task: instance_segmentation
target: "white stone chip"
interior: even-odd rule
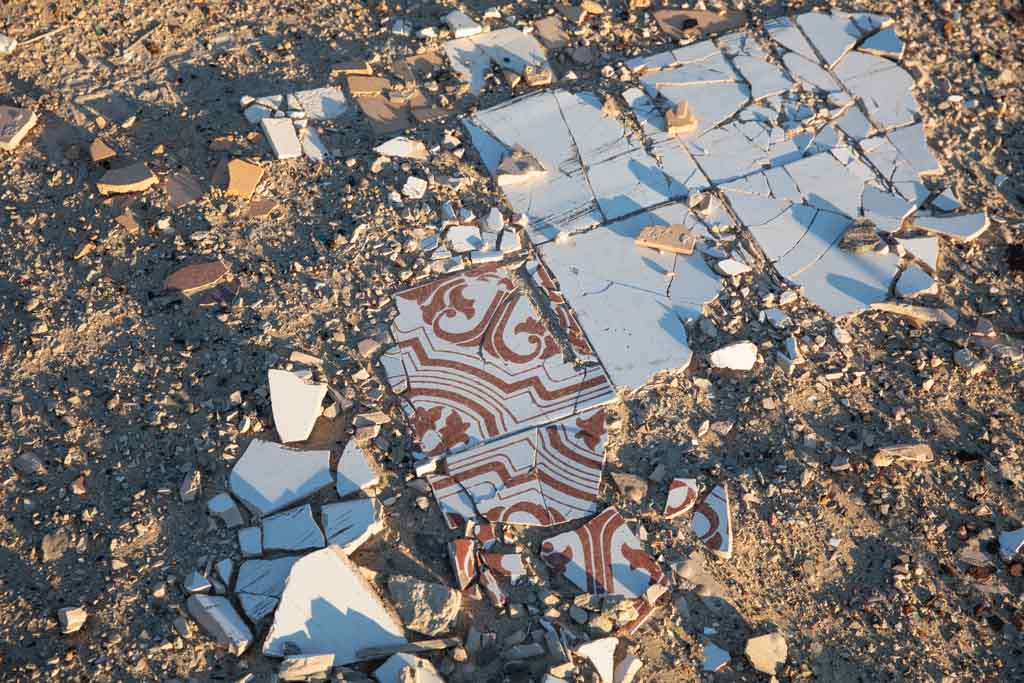
[[[715,269],[724,276],[735,276],[744,274],[751,271],[751,267],[732,258],[726,258],[715,263]]]
[[[333,479],[330,470],[330,451],[303,451],[291,449],[268,441],[253,440],[233,468],[229,477],[230,490],[254,513],[263,516],[291,506],[332,483]]]
[[[603,683],[612,683],[614,676],[614,660],[615,650],[618,644],[618,637],[606,637],[589,642],[576,648],[576,653],[590,660]]]
[[[285,370],[269,369],[268,376],[271,402],[275,426],[283,443],[302,441],[308,438],[322,410],[322,402],[327,392],[327,384],[307,384],[294,373]]]
[[[9,55],[13,54],[17,46],[18,42],[16,38],[4,34],[0,34],[0,54]]]
[[[757,346],[747,340],[726,346],[711,353],[709,359],[712,367],[720,369],[739,370],[744,371],[751,370],[755,365],[758,355]]]
[[[283,118],[265,117],[260,120],[260,124],[267,139],[278,159],[290,159],[302,156],[302,148],[293,123],[290,118]]]
[[[914,217],[913,222],[915,226],[929,232],[949,237],[959,241],[969,242],[974,240],[986,231],[990,224],[987,214],[982,213],[974,214],[963,214],[947,216],[929,215],[919,212]]]
[[[369,489],[379,482],[379,475],[368,456],[354,439],[350,439],[343,451],[337,467],[336,482],[336,489],[340,497],[344,497],[361,490]]]
[[[425,144],[418,140],[414,140],[404,136],[399,136],[389,140],[374,148],[374,151],[383,156],[419,160],[426,160],[428,157],[428,152]]]
[[[221,493],[208,500],[207,507],[209,513],[221,519],[225,524],[227,528],[235,528],[245,523],[240,510],[232,497],[226,493]]]
[[[1008,562],[1012,560],[1014,556],[1024,548],[1024,527],[1011,531],[1004,531],[999,535],[1000,554],[1004,560]]]
[[[197,594],[190,596],[186,602],[188,612],[204,631],[235,655],[243,654],[253,639],[252,632],[227,598]]]
[[[428,181],[424,179],[414,176],[410,176],[406,181],[402,189],[402,194],[409,198],[417,200],[423,198],[428,188]]]
[[[451,245],[452,252],[459,254],[479,250],[483,243],[481,237],[479,228],[471,225],[457,225],[448,229],[446,237]]]
[[[709,642],[704,644],[704,659],[702,665],[702,670],[706,672],[715,672],[720,670],[728,664],[731,658],[730,654],[725,650],[712,643]]]
[[[366,648],[399,646],[406,643],[402,628],[376,591],[339,547],[333,545],[304,556],[295,563],[288,577],[271,627],[263,646],[263,655],[282,658],[286,653],[295,654],[293,648],[300,654],[332,654],[334,667],[359,661],[358,652]]]

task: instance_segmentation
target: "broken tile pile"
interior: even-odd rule
[[[324,161],[330,155],[312,122],[336,119],[347,111],[348,105],[344,93],[336,87],[330,86],[280,95],[258,97],[244,96],[239,100],[245,117],[252,124],[259,124],[277,159],[294,159],[304,155],[314,161]]]

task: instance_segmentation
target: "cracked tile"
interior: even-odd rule
[[[931,233],[945,236],[958,241],[971,242],[981,235],[989,228],[990,222],[987,214],[983,213],[950,215],[940,215],[917,212],[912,220],[914,226]]]
[[[274,443],[254,439],[233,467],[229,479],[230,490],[249,510],[258,515],[266,515],[288,507],[332,484],[329,451],[298,451]]]
[[[835,69],[836,74],[850,92],[864,104],[869,117],[880,130],[887,130],[914,123],[920,109],[913,94],[914,79],[899,65],[884,58],[862,52],[854,51],[844,56]]]
[[[553,421],[614,397],[608,378],[599,369],[579,370],[565,360],[554,336],[521,290],[517,275],[508,267],[495,264],[476,268],[402,291],[395,296],[398,313],[391,327],[405,371],[387,380],[407,386],[403,396],[413,430],[424,454],[435,456],[451,449],[461,449],[538,424]]]
[[[325,541],[323,533],[313,518],[311,508],[308,504],[290,510],[286,510],[264,518],[261,523],[262,529],[263,547],[264,551],[273,550],[295,551],[319,548],[324,547]]]
[[[544,49],[538,41],[531,35],[510,27],[444,42],[443,47],[453,70],[463,82],[467,83],[471,94],[481,94],[486,81],[486,76],[493,64],[502,69],[526,76],[528,81],[532,78],[528,70],[538,74],[552,74]]]
[[[733,551],[733,539],[731,510],[728,489],[725,484],[718,484],[697,504],[691,522],[691,526],[695,535],[703,541],[706,546],[716,554],[726,559],[731,558]]]
[[[321,509],[321,519],[328,544],[340,546],[346,554],[351,554],[369,538],[383,530],[384,526],[380,516],[380,505],[374,498],[356,498],[351,500],[323,505]]]
[[[926,264],[934,273],[937,269],[937,265],[939,254],[939,237],[916,237],[902,238],[897,239],[899,245],[905,249],[909,254]]]
[[[547,526],[589,516],[596,512],[598,491],[604,462],[605,418],[604,410],[599,408],[567,419],[464,451],[445,459],[446,474],[429,476],[428,480],[450,528],[461,528],[478,514],[489,521],[534,526]]]
[[[894,27],[890,26],[867,38],[859,47],[860,50],[873,54],[891,59],[898,60],[902,58],[905,50],[905,44],[899,37],[896,32]]]
[[[884,301],[887,297],[890,285],[899,267],[899,257],[893,254],[863,253],[852,252],[834,247],[816,262],[791,279],[798,285],[803,287],[806,296],[831,315],[837,318],[865,309],[871,304]]]
[[[779,66],[769,61],[767,52],[751,37],[743,33],[735,33],[722,38],[717,42],[727,55],[731,56],[735,68],[751,87],[751,97],[756,100],[788,91],[795,84]]]
[[[268,560],[256,559],[243,561],[239,568],[234,589],[242,605],[243,610],[252,622],[258,622],[273,611],[284,588],[285,582],[291,569],[300,558],[296,555]]]
[[[806,12],[795,17],[796,23],[824,61],[827,66],[834,66],[862,38],[862,32],[859,27],[848,15],[819,12]]]

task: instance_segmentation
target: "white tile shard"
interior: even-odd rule
[[[534,36],[510,27],[444,42],[443,47],[452,69],[461,80],[468,84],[470,93],[476,95],[481,93],[486,83],[486,76],[492,64],[502,69],[524,76],[528,82],[532,80],[537,84],[550,82],[552,71],[544,49]]]
[[[458,10],[453,10],[442,19],[452,32],[455,38],[465,38],[479,34],[483,31],[483,27],[463,12]]]
[[[894,27],[890,26],[869,37],[857,48],[869,53],[888,58],[898,60],[902,58],[905,48],[905,44],[899,37],[896,32]]]
[[[898,239],[898,244],[914,257],[925,264],[932,272],[936,272],[939,255],[939,237],[910,237],[904,238],[902,237]]]
[[[290,510],[286,510],[266,517],[262,521],[262,533],[264,550],[297,551],[324,547],[325,541],[323,533],[313,518],[311,506],[307,504]]]
[[[425,144],[418,140],[414,140],[404,136],[398,136],[383,143],[374,148],[374,151],[383,156],[416,160],[426,160],[428,157],[428,151]]]
[[[270,395],[275,426],[283,443],[302,441],[308,438],[322,410],[322,402],[327,392],[327,384],[308,384],[295,373],[284,370],[270,369],[268,375]]]
[[[292,94],[298,104],[311,120],[331,120],[339,117],[347,111],[348,104],[342,89],[332,86],[299,91]]]
[[[712,352],[709,356],[710,364],[713,368],[743,371],[750,371],[756,363],[758,356],[758,350],[756,345],[748,341],[744,341],[728,345]]]
[[[262,535],[262,531],[260,527],[246,527],[238,530],[238,538],[240,550],[243,556],[247,558],[260,556],[263,552]]]
[[[941,215],[919,212],[914,215],[913,226],[928,232],[964,242],[970,242],[976,239],[987,231],[990,225],[989,216],[984,213],[973,214]]]
[[[289,556],[269,560],[257,559],[244,561],[239,568],[234,589],[246,614],[253,623],[258,622],[273,611],[284,587],[285,581],[292,567],[298,560],[299,556]]]
[[[379,667],[373,671],[374,678],[380,683],[406,683],[409,679],[402,675],[407,669],[412,671],[412,680],[416,683],[444,683],[444,679],[433,664],[428,660],[410,653],[396,653],[390,657]]]
[[[336,489],[339,496],[343,498],[353,493],[373,487],[379,482],[380,475],[369,457],[353,437],[346,445],[339,459],[336,476]]]
[[[1008,530],[1001,533],[998,538],[1000,549],[1000,556],[1007,562],[1013,561],[1014,556],[1024,548],[1024,527],[1014,530]]]
[[[711,642],[706,642],[703,647],[704,653],[704,659],[702,665],[702,670],[706,672],[716,672],[721,670],[728,664],[731,659],[731,655],[725,650]]]
[[[258,515],[263,516],[291,506],[332,483],[330,468],[330,451],[302,451],[292,449],[270,442],[253,439],[233,468],[229,477],[229,486],[232,492],[245,506]]]
[[[363,498],[356,498],[352,500],[323,505],[321,509],[321,517],[328,544],[340,546],[346,554],[351,554],[372,536],[382,531],[384,527],[383,522],[380,518],[380,505],[375,499]]]
[[[900,273],[896,282],[895,287],[896,294],[901,298],[910,298],[922,294],[934,294],[937,290],[937,285],[932,275],[915,265],[910,264]]]
[[[619,639],[615,637],[607,637],[594,640],[579,646],[575,650],[577,654],[587,658],[593,665],[602,683],[612,683],[614,679],[614,656]]]
[[[233,654],[240,656],[244,653],[253,639],[253,635],[248,626],[227,599],[221,596],[214,596],[195,594],[186,599],[186,609],[202,629]]]
[[[401,626],[376,591],[339,547],[332,545],[304,556],[297,561],[289,574],[270,630],[263,645],[263,655],[281,658],[296,648],[300,654],[332,654],[334,667],[359,661],[358,652],[367,648],[399,646],[406,643]]]
[[[287,117],[278,118],[272,117],[263,117],[259,121],[265,135],[277,159],[281,160],[301,157],[303,153],[302,148],[293,123],[291,119]]]

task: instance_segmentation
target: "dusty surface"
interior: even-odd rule
[[[389,296],[426,270],[421,255],[401,249],[447,198],[482,215],[502,201],[469,145],[461,156],[446,147],[427,162],[395,162],[372,174],[376,139],[357,113],[328,125],[324,139],[338,158],[322,164],[301,160],[270,163],[258,194],[280,205],[264,220],[244,217],[245,202],[210,189],[201,200],[171,211],[163,188],[150,189],[136,207],[137,235],[116,224],[95,187],[106,166],[88,161],[88,146],[98,134],[125,159],[143,160],[162,180],[183,167],[207,184],[222,154],[270,160],[269,148],[240,114],[237,99],[328,84],[332,64],[377,56],[377,72],[428,41],[389,33],[395,17],[434,26],[449,8],[433,4],[102,2],[14,2],[0,8],[0,31],[22,39],[63,29],[0,60],[0,104],[35,108],[41,122],[16,153],[0,156],[0,546],[0,680],[234,680],[246,671],[272,671],[268,659],[227,656],[184,620],[183,580],[192,570],[238,553],[235,536],[206,516],[204,501],[224,488],[230,464],[270,415],[265,371],[297,348],[320,356],[336,387],[352,387],[368,407],[393,408],[351,376],[364,367],[355,343],[387,328]],[[1020,365],[985,356],[988,368],[972,377],[952,360],[982,318],[1006,334],[1023,335],[1021,215],[1024,157],[1024,11],[1018,1],[961,2],[840,2],[843,8],[891,14],[903,39],[924,117],[954,189],[969,209],[987,208],[995,220],[992,231],[971,246],[944,245],[939,302],[961,312],[957,328],[922,327],[876,312],[847,324],[852,343],[835,342],[832,321],[807,304],[794,310],[808,362],[790,377],[770,359],[784,337],[757,320],[760,297],[775,286],[761,275],[727,288],[708,313],[720,330],[715,340],[693,329],[694,362],[689,371],[622,401],[606,470],[648,475],[661,462],[675,475],[730,481],[734,502],[735,556],[705,562],[724,587],[725,607],[677,587],[677,607],[661,611],[628,645],[645,661],[641,681],[698,681],[706,628],[734,660],[718,680],[753,680],[760,676],[741,657],[747,637],[781,629],[790,645],[784,680],[1020,680],[1024,675],[1024,582],[1017,564],[972,569],[957,556],[972,541],[995,558],[990,534],[1024,524]],[[388,466],[388,531],[358,550],[353,560],[374,570],[450,582],[443,526],[435,507],[423,514],[407,486],[409,431],[400,425],[387,428],[373,453]],[[559,77],[573,69],[580,85],[604,94],[629,85],[602,75],[602,66],[667,45],[650,17],[617,1],[576,33],[600,49],[591,66],[551,60]],[[216,258],[229,262],[243,289],[234,306],[210,310],[162,291],[165,278],[180,265]],[[665,484],[654,484],[641,505],[622,498],[606,476],[602,494],[649,530],[649,546],[668,561],[702,551],[685,525],[659,519]],[[759,344],[768,362],[737,376],[709,370],[707,352],[743,338]],[[427,200],[392,209],[387,200],[412,171],[469,178],[459,190],[436,188]],[[877,447],[917,441],[933,445],[935,462],[876,469],[869,461]],[[530,626],[468,599],[457,633],[476,623],[505,634]],[[503,680],[501,656],[446,667],[453,681]],[[56,610],[82,604],[90,615],[82,631],[62,637]],[[408,133],[434,147],[459,126],[454,115]],[[505,17],[532,21],[550,10],[547,2],[496,5]],[[350,414],[318,428],[314,442],[341,448]],[[177,487],[192,464],[203,472],[199,500],[182,504]],[[27,452],[44,460],[46,474],[18,475],[12,461]],[[539,680],[545,666],[508,668],[509,680]],[[546,532],[521,537],[535,569],[537,545]],[[562,579],[537,583],[569,597],[578,592]],[[480,97],[482,106],[511,96],[503,85]],[[541,605],[535,589],[514,591],[514,601]],[[486,6],[476,1],[467,7],[479,19]],[[775,9],[757,2],[755,18]],[[96,248],[75,260],[86,241]]]

